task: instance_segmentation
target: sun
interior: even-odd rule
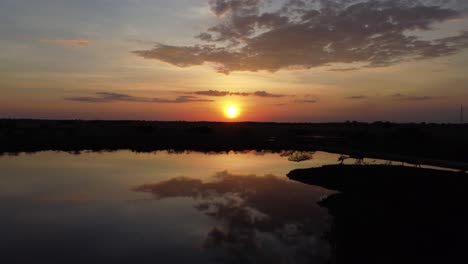
[[[230,119],[234,119],[238,117],[240,113],[239,108],[237,106],[231,105],[229,106],[228,106],[224,109],[224,113],[226,117]]]

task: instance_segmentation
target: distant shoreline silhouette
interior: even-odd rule
[[[214,151],[267,150],[287,150],[324,151],[350,155],[356,157],[380,158],[417,164],[420,163],[437,166],[441,165],[468,171],[468,125],[436,124],[400,124],[384,122],[364,123],[355,122],[315,124],[311,123],[257,123],[253,122],[233,123],[211,122],[167,122],[145,121],[103,121],[55,120],[0,119],[0,153],[11,153],[56,150],[75,152],[87,150],[94,151],[106,151],[126,149],[139,152],[147,152],[172,149],[176,151],[191,150],[206,152]]]

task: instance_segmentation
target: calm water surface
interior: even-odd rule
[[[325,153],[315,153],[313,159],[299,163],[292,162],[276,153],[250,152],[217,154],[191,153],[176,154],[164,152],[142,154],[125,151],[107,153],[84,153],[77,155],[61,152],[47,152],[0,157],[0,235],[0,246],[3,263],[208,263],[326,263],[331,249],[325,237],[331,223],[327,211],[316,204],[318,200],[331,192],[320,188],[291,181],[284,176],[293,169],[336,163],[338,155]]]

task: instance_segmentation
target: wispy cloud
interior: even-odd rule
[[[290,69],[305,69],[342,63],[360,63],[365,67],[382,67],[412,60],[430,59],[455,54],[468,47],[468,32],[461,32],[455,36],[429,40],[416,35],[409,35],[413,30],[430,31],[433,23],[442,22],[466,17],[459,5],[466,6],[466,0],[454,1],[418,0],[397,1],[389,0],[316,0],[310,1],[290,0],[276,10],[265,12],[268,1],[256,0],[209,0],[210,9],[220,22],[196,37],[205,44],[189,46],[177,46],[160,43],[150,49],[134,51],[134,54],[147,59],[153,59],[172,64],[179,67],[188,67],[208,63],[214,65],[218,72],[227,74],[234,71],[258,71],[263,70],[272,72]],[[332,69],[332,71],[350,71],[358,68]]]
[[[311,94],[304,94],[306,95],[298,96],[294,96],[296,99],[292,101],[293,103],[302,104],[312,104],[319,103],[320,101],[318,96]]]
[[[253,93],[254,96],[262,97],[266,97],[275,98],[285,97],[287,95],[279,94],[273,94],[263,91],[258,91]]]
[[[53,44],[69,46],[84,47],[91,45],[91,43],[90,41],[86,39],[76,38],[42,38],[38,40],[43,43],[49,43]]]
[[[231,93],[227,91],[226,91],[208,90],[206,91],[197,91],[192,93],[194,94],[208,96],[222,97],[226,96],[231,95]]]
[[[355,100],[359,100],[368,98],[367,96],[361,95],[355,95],[357,96],[353,96],[345,97],[345,99]]]
[[[298,99],[293,101],[296,103],[305,104],[311,104],[318,103],[318,100],[314,99]]]
[[[311,94],[306,94],[302,96],[294,96],[298,99],[293,100],[293,103],[302,104],[314,104],[320,102],[319,98],[315,95]]]
[[[279,94],[274,94],[264,91],[258,91],[250,93],[251,92],[237,92],[225,91],[211,90],[207,90],[205,91],[185,92],[185,94],[191,94],[207,96],[219,97],[230,96],[253,96],[267,98],[277,98],[286,97],[289,95]]]
[[[155,98],[141,97],[137,97],[126,94],[107,92],[98,92],[93,96],[69,97],[63,99],[70,101],[73,101],[95,103],[100,103],[119,102],[117,101],[126,102],[133,102],[156,103],[179,103],[202,102],[213,102],[214,100],[201,99],[194,96],[179,96],[174,99]]]
[[[423,101],[441,99],[445,97],[437,96],[409,96],[398,93],[391,96],[393,98],[397,100],[414,101]]]
[[[354,67],[352,68],[333,68],[328,70],[328,71],[335,72],[350,72],[360,70],[360,68]]]

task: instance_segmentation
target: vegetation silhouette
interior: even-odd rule
[[[468,181],[467,174],[411,167],[380,165],[331,165],[317,168],[294,170],[287,174],[289,178],[305,183],[338,191],[339,193],[331,195],[318,203],[328,209],[333,218],[331,230],[328,236],[332,250],[332,263],[465,263],[468,258],[465,251],[468,240],[468,206],[466,206]]]
[[[71,120],[31,120],[1,119],[0,124],[0,153],[32,152],[50,150],[60,150],[78,153],[85,150],[98,151],[107,151],[127,149],[139,152],[147,152],[170,149],[175,151],[192,150],[207,152],[237,150],[272,150],[325,151],[343,154],[353,157],[377,158],[419,164],[427,164],[468,170],[468,125],[432,124],[397,124],[384,122],[366,123],[353,122],[316,124],[304,123],[256,123],[252,122],[234,123],[208,122],[167,122],[133,121],[93,121]],[[295,157],[297,160],[308,159],[307,155]]]

